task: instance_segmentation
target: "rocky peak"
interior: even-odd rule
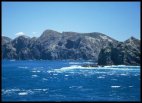
[[[19,50],[22,48],[24,48],[28,46],[30,42],[30,37],[22,35],[23,36],[20,36],[16,38],[12,41],[12,45]]]
[[[132,36],[128,39],[134,40],[138,40],[134,37]]]
[[[130,38],[123,42],[126,43],[133,43],[131,42],[136,43],[141,42],[139,40],[132,36]]]
[[[20,36],[16,38],[11,42],[14,44],[22,44],[30,41],[30,37],[22,35],[23,36]]]
[[[40,41],[38,42],[43,43],[48,42],[50,45],[51,40],[52,42],[55,41],[61,37],[61,33],[53,30],[47,29],[47,31],[46,29],[38,39],[37,41]]]
[[[17,37],[13,40],[21,40],[30,39],[30,37],[28,36],[22,35]]]
[[[44,31],[40,37],[41,38],[45,38],[49,36],[61,35],[60,34],[62,33],[49,29],[48,29]]]
[[[131,47],[130,46],[133,48],[141,49],[140,48],[140,40],[137,39],[133,37],[130,37],[130,38],[125,41],[124,40],[124,45]]]
[[[4,44],[9,42],[13,39],[8,38],[10,37],[2,36],[2,45],[4,45]]]

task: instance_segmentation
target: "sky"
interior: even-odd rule
[[[43,32],[44,31],[48,29],[54,30],[60,32],[70,31],[83,33],[98,32],[105,34],[117,40],[122,41],[126,40],[132,36],[138,39],[140,39],[140,2],[2,2],[2,35],[5,36],[9,37],[13,39],[18,36],[21,35],[25,35],[31,37],[39,37]]]

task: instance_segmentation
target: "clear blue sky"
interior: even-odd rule
[[[140,39],[140,2],[2,2],[2,35],[14,38],[18,35],[23,34],[32,37],[34,36],[39,37],[45,29],[50,29],[61,32],[65,31],[84,32],[100,32],[120,41],[123,41],[127,39],[131,36],[133,36],[139,39]]]

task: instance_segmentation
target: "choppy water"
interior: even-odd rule
[[[81,65],[85,63],[93,63],[89,61],[70,61],[66,60],[58,61],[43,61],[45,60],[38,61],[28,60],[30,61],[25,61],[3,60],[2,63],[2,101],[140,101],[140,67],[138,66],[126,66],[122,65],[118,66],[93,67],[82,67]]]

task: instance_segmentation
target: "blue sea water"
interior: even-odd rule
[[[83,67],[81,66],[82,64],[93,63],[90,61],[84,61],[62,60],[54,60],[50,61],[46,60],[29,60],[23,61],[7,60],[3,60],[2,63],[2,101],[140,101],[140,66],[128,66],[122,65],[116,66],[94,67]]]

